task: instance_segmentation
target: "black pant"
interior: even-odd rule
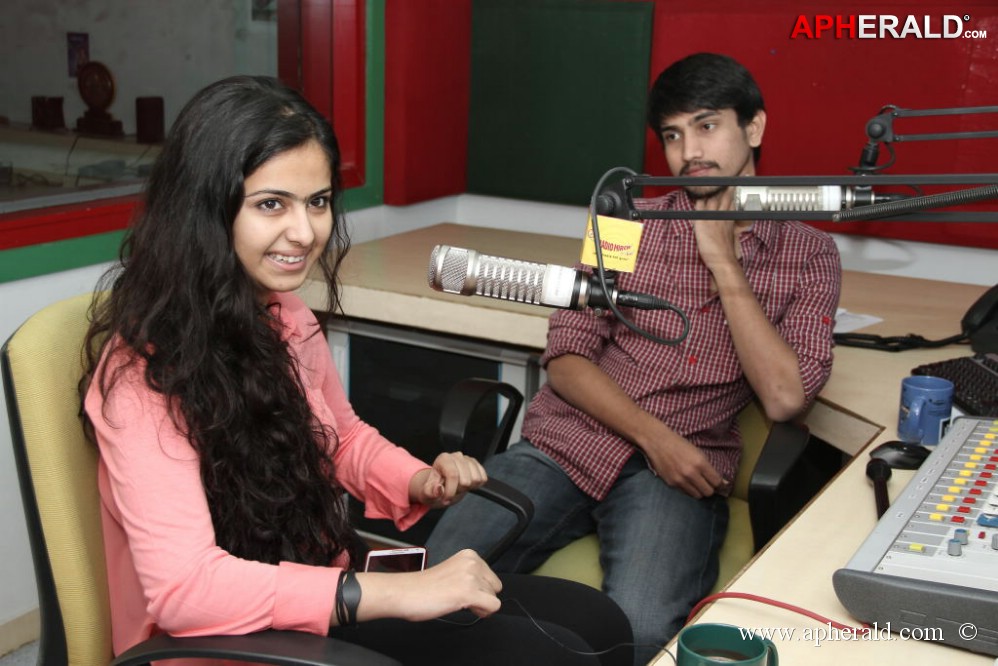
[[[629,666],[633,663],[632,636],[628,620],[616,604],[606,595],[585,585],[569,581],[532,575],[500,574],[504,591],[499,595],[503,606],[496,614],[480,620],[465,610],[440,619],[416,623],[395,619],[376,620],[353,627],[333,628],[329,636],[364,646],[394,658],[409,666],[481,665],[492,666],[539,664]]]

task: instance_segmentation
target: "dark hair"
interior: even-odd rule
[[[661,142],[660,126],[663,119],[678,113],[691,113],[701,109],[721,110],[734,109],[740,126],[744,127],[751,122],[758,112],[765,109],[762,94],[752,76],[745,67],[729,56],[711,53],[697,53],[678,60],[661,72],[652,87],[649,96],[647,122]],[[754,158],[760,157],[758,147]]]
[[[260,302],[257,289],[237,258],[233,246],[233,223],[244,201],[244,180],[270,158],[311,141],[319,143],[329,159],[334,197],[334,225],[328,246],[318,262],[327,284],[330,310],[339,309],[336,271],[350,244],[340,209],[339,150],[330,124],[299,94],[271,78],[242,76],[221,80],[199,91],[181,111],[150,174],[144,202],[122,247],[120,264],[102,277],[100,288],[112,287],[103,299],[95,298],[86,344],[88,377],[93,375],[99,363],[102,343],[115,345],[106,355],[122,355],[95,379],[106,398],[124,369],[142,361],[146,385],[165,396],[174,422],[198,451],[202,478],[219,546],[242,558],[271,563],[287,561],[327,566],[344,549],[356,558],[361,542],[349,525],[329,453],[337,433],[323,426],[311,412],[293,356],[279,332],[273,307]]]

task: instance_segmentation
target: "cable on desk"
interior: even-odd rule
[[[686,624],[688,624],[705,605],[724,598],[732,598],[743,599],[762,603],[798,613],[804,615],[841,631],[853,633],[860,633],[869,628],[869,624],[863,624],[859,628],[840,623],[798,606],[754,594],[735,592],[719,592],[706,597],[696,604],[687,617]]]
[[[64,176],[69,175],[70,163],[71,157],[81,136],[77,134],[74,139],[66,155],[64,171]]]
[[[856,333],[835,333],[832,338],[836,345],[864,348],[892,352],[897,352],[911,349],[928,348],[937,348],[967,341],[967,336],[963,333],[938,340],[929,340],[917,334],[910,334],[903,336],[884,336]]]

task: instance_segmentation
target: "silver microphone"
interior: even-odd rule
[[[672,307],[666,301],[650,295],[618,291],[613,285],[613,279],[606,279],[610,293],[608,298],[595,276],[569,267],[531,262],[482,254],[477,251],[437,244],[431,253],[428,271],[428,285],[435,290],[454,294],[483,296],[522,303],[576,310],[586,308],[606,308],[611,300],[616,305],[646,309],[667,309]]]
[[[876,194],[868,187],[841,186],[835,185],[789,186],[742,185],[734,187],[735,210],[758,211],[835,211],[851,209],[857,206],[862,206],[908,198],[904,194]]]
[[[435,290],[455,294],[484,296],[523,303],[570,309],[582,309],[588,301],[588,283],[575,269],[549,264],[543,264],[482,254],[477,251],[445,245],[436,245],[431,254],[428,272],[428,284]]]

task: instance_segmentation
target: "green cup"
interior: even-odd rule
[[[744,666],[778,666],[778,656],[776,648],[772,641],[732,625],[712,623],[690,625],[682,630],[678,637],[677,658],[678,666],[715,666],[723,664],[736,664]]]

